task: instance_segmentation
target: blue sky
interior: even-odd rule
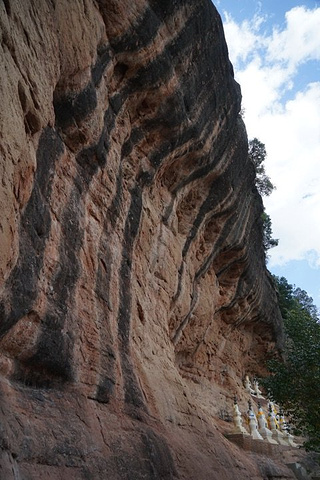
[[[230,58],[234,66],[235,76],[242,88],[244,116],[249,139],[256,137],[266,145],[267,157],[265,164],[267,173],[277,188],[270,197],[264,199],[266,210],[272,220],[274,238],[279,238],[279,246],[269,251],[270,257],[268,267],[273,274],[286,277],[289,282],[307,291],[320,309],[320,101],[320,2],[313,1],[265,0],[215,0],[215,4],[223,20]]]
[[[242,21],[251,17],[255,14],[267,14],[271,22],[266,26],[270,28],[275,24],[285,24],[285,13],[294,7],[302,5],[310,9],[320,6],[320,2],[314,1],[305,1],[297,2],[290,0],[267,0],[263,1],[251,0],[221,0],[219,1],[213,2],[217,7],[220,13],[223,10],[230,12],[235,20]]]

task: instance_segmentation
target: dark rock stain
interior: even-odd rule
[[[157,434],[152,429],[146,429],[146,431],[141,434],[141,437],[144,448],[150,467],[150,474],[149,478],[154,480],[161,479],[173,479],[177,474],[171,452],[164,438]]]
[[[161,24],[159,17],[149,8],[147,8],[143,16],[139,20],[137,24],[132,26],[124,35],[117,39],[111,39],[110,43],[114,52],[116,53],[120,53],[124,51],[129,52],[134,52],[139,50],[145,47],[150,44],[157,32]]]
[[[36,354],[27,362],[31,365],[42,365],[50,371],[59,372],[61,378],[70,380],[72,378],[71,363],[73,342],[72,333],[72,319],[70,315],[70,310],[77,281],[81,273],[79,254],[83,241],[83,231],[82,218],[84,214],[83,209],[83,200],[91,181],[97,170],[106,164],[109,145],[109,136],[114,126],[114,115],[110,109],[105,113],[104,127],[98,142],[80,152],[76,159],[79,166],[79,172],[74,181],[74,187],[70,196],[69,201],[64,210],[61,222],[62,238],[59,249],[59,265],[55,273],[52,283],[53,294],[49,304],[49,309],[44,321],[43,331],[38,342]]]
[[[131,192],[131,202],[126,220],[122,250],[122,259],[119,276],[120,282],[120,300],[118,316],[118,329],[120,344],[121,363],[124,376],[125,398],[126,403],[138,407],[144,407],[143,396],[133,369],[130,357],[130,339],[132,294],[131,291],[131,277],[132,257],[134,242],[138,232],[142,210],[142,189],[137,185]]]
[[[54,95],[54,108],[56,119],[56,126],[64,130],[66,129],[75,123],[79,124],[94,111],[97,105],[97,97],[95,87],[91,80],[86,87],[79,93],[72,93],[65,95],[61,95],[56,91]]]
[[[82,189],[83,188],[87,189],[93,177],[97,172],[99,168],[102,168],[106,165],[108,152],[110,147],[110,142],[109,137],[115,124],[115,116],[112,110],[108,109],[104,116],[104,127],[97,143],[85,148],[76,156],[76,160],[79,166],[79,177],[77,180],[78,188]],[[81,181],[84,182],[84,186],[81,186]]]
[[[37,295],[39,274],[43,264],[43,259],[46,242],[50,232],[51,222],[49,202],[51,195],[56,160],[62,155],[64,148],[59,136],[54,129],[47,127],[41,135],[37,152],[37,168],[35,173],[33,189],[29,200],[21,217],[20,228],[19,256],[17,263],[4,287],[10,299],[10,305],[6,306],[2,304],[0,322],[0,335],[4,335],[16,322],[30,311]]]
[[[133,128],[129,138],[124,143],[122,146],[121,153],[121,158],[123,159],[128,156],[129,156],[136,144],[143,138],[145,133],[141,127],[137,127]]]
[[[91,72],[92,80],[95,87],[98,87],[101,81],[103,75],[112,57],[111,56],[111,50],[109,45],[102,45],[98,47],[97,55],[97,59],[95,65],[92,67]]]
[[[95,287],[95,292],[97,296],[108,308],[102,307],[100,333],[100,368],[98,384],[95,399],[101,403],[109,403],[113,394],[116,381],[116,376],[115,367],[116,357],[113,344],[113,338],[109,315],[112,309],[110,301],[110,291],[112,260],[112,253],[108,244],[108,234],[107,225],[105,225],[105,233],[99,247],[99,261]]]
[[[41,333],[36,346],[36,352],[33,356],[23,363],[27,382],[32,382],[32,376],[42,370],[44,382],[49,382],[51,377],[53,383],[57,378],[61,381],[68,381],[72,379],[72,357],[73,339],[71,322],[69,310],[73,300],[72,295],[80,274],[79,251],[81,247],[83,238],[83,231],[81,224],[82,213],[80,192],[74,187],[68,203],[65,208],[61,220],[62,238],[59,248],[59,262],[51,284],[52,294],[48,299],[47,312],[42,321]],[[41,380],[37,377],[36,383],[41,386]]]
[[[109,403],[114,391],[115,383],[115,382],[114,378],[104,377],[100,379],[97,391],[95,399],[99,402],[102,403]]]

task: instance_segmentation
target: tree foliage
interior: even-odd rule
[[[278,288],[280,309],[283,317],[286,335],[286,341],[283,361],[273,359],[267,363],[271,375],[262,381],[270,397],[284,408],[291,419],[297,433],[303,435],[307,440],[305,444],[306,448],[320,452],[320,327],[318,313],[313,301],[305,291],[290,285],[284,277],[274,277]]]
[[[256,138],[249,141],[248,155],[254,166],[256,175],[255,180],[256,187],[261,196],[269,196],[275,188],[270,179],[265,172],[264,162],[267,155],[265,145]],[[261,217],[263,229],[263,243],[265,252],[270,249],[278,245],[279,241],[280,240],[272,238],[272,229],[270,216],[264,211]]]
[[[275,188],[270,179],[266,174],[265,169],[263,162],[265,161],[267,155],[265,145],[256,138],[249,141],[249,148],[248,153],[249,157],[253,163],[255,168],[256,174],[256,186],[261,196],[269,196]]]
[[[279,241],[280,240],[272,238],[272,228],[271,219],[269,215],[265,213],[264,211],[262,215],[263,229],[263,243],[265,251],[266,251],[278,245]]]

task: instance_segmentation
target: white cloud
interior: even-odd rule
[[[259,34],[259,30],[264,21],[264,17],[256,15],[250,20],[244,20],[241,24],[237,24],[227,12],[224,12],[225,19],[224,28],[227,40],[230,58],[231,58],[234,66],[238,65],[239,61],[246,61],[251,54],[264,45],[264,38]],[[231,42],[228,41],[231,37]]]
[[[266,169],[277,189],[270,197],[263,200],[272,220],[274,237],[280,239],[279,246],[270,251],[270,266],[284,264],[288,261],[306,259],[310,265],[320,267],[320,82],[306,83],[300,91],[295,90],[295,81],[301,65],[311,60],[320,62],[320,7],[312,10],[305,7],[296,7],[286,13],[286,24],[282,29],[276,26],[268,36],[263,31],[267,17],[257,16],[238,24],[229,15],[225,15],[225,31],[231,59],[235,68],[235,75],[241,86],[243,97],[243,105],[249,138],[257,137],[265,144],[268,155],[266,162]]]
[[[306,253],[306,258],[310,267],[314,269],[318,269],[320,265],[320,258],[318,254],[318,253],[313,250],[311,250]],[[320,295],[320,291],[319,289],[319,293]]]
[[[256,118],[271,112],[276,112],[282,109],[280,102],[282,94],[292,88],[292,83],[290,74],[286,69],[282,68],[278,65],[265,66],[260,56],[256,56],[243,70],[239,70],[236,74],[237,79],[241,85],[243,98],[243,103],[246,113],[246,123],[251,123],[250,120],[255,124]]]
[[[292,9],[286,13],[286,20],[287,26],[282,32],[279,28],[275,28],[271,39],[268,45],[268,59],[272,61],[277,61],[281,60],[286,62],[294,68],[302,62],[315,59],[320,61],[320,37],[319,33],[320,19],[320,8],[308,9],[303,6],[299,6]]]

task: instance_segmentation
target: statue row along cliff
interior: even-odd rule
[[[0,2],[0,97],[1,171],[0,194],[0,415],[0,478],[101,479],[232,479],[263,478],[263,471],[226,440],[217,423],[216,411],[232,391],[239,391],[244,371],[261,372],[262,358],[282,345],[281,319],[272,282],[266,269],[262,237],[262,201],[254,185],[254,168],[248,157],[247,135],[240,115],[241,93],[233,75],[220,18],[211,0],[43,0],[7,0]],[[284,467],[274,463],[271,470],[280,475]]]
[[[254,389],[251,388],[251,383],[247,375],[244,383],[246,392],[250,395],[248,402],[248,409],[245,416],[247,428],[245,428],[236,397],[234,398],[233,413],[233,430],[227,436],[237,442],[244,437],[249,437],[255,440],[259,440],[264,441],[270,444],[294,447],[298,446],[295,442],[282,410],[272,402],[266,400],[263,396],[256,379],[254,382]],[[262,406],[262,402],[268,409],[267,415]],[[253,405],[255,403],[255,409]]]

